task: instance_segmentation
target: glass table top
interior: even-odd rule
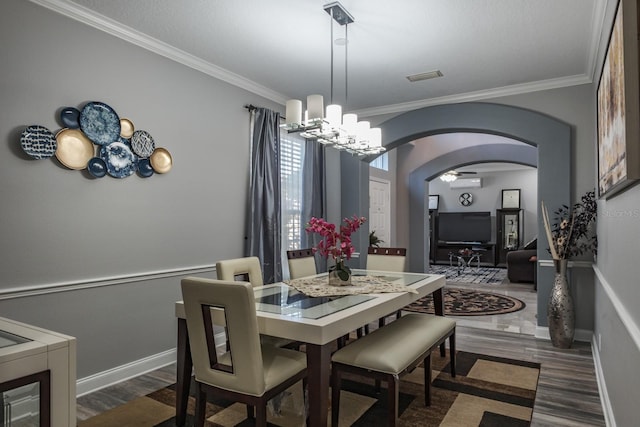
[[[0,348],[3,348],[24,343],[32,341],[32,340],[1,330],[0,331]]]
[[[310,297],[283,283],[268,285],[255,291],[256,309],[265,312],[309,319],[318,319],[376,298],[374,295],[364,294],[327,297]],[[428,274],[404,273],[395,273],[361,270],[353,270],[353,276],[375,276],[393,282],[409,286],[427,278]]]

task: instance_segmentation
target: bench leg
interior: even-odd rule
[[[399,395],[399,379],[398,375],[390,375],[387,381],[388,385],[388,399],[389,403],[388,422],[388,426],[396,427],[398,417]]]
[[[450,356],[450,373],[452,377],[456,377],[456,370],[455,366],[456,354],[455,333],[455,328],[452,334],[449,338]]]
[[[431,360],[431,356],[429,353],[424,360],[423,364],[424,368],[424,372],[425,402],[425,406],[431,406],[431,389],[432,375]]]
[[[341,375],[339,369],[333,367],[331,375],[331,425],[337,427],[338,425],[339,415],[340,399]]]

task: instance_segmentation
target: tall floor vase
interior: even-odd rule
[[[567,260],[554,260],[555,274],[554,282],[548,304],[548,312],[547,317],[550,336],[553,344],[556,347],[565,349],[570,348],[573,342],[575,331],[575,314],[574,305],[567,278]]]

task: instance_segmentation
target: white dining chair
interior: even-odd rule
[[[247,404],[247,414],[249,418],[256,417],[256,426],[266,426],[267,402],[271,399],[307,376],[306,357],[304,353],[263,344],[260,342],[253,287],[249,282],[225,281],[192,277],[187,277],[181,283],[191,352],[195,374],[196,394],[195,426],[204,426],[206,403],[209,395],[232,400]],[[214,339],[214,325],[211,309],[223,309],[228,333],[229,350],[218,355]]]
[[[315,257],[312,249],[307,249],[291,250],[287,251],[287,257],[290,275],[290,279],[296,279],[302,277],[312,276],[317,274],[317,270],[316,266]]]

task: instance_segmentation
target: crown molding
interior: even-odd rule
[[[280,104],[284,105],[288,98],[281,94],[225,69],[203,60],[197,57],[113,20],[84,7],[66,0],[29,0],[39,5],[114,36],[174,61],[235,86]]]
[[[520,84],[485,90],[452,95],[384,106],[358,110],[354,111],[360,116],[368,117],[392,113],[399,113],[430,106],[437,105],[475,101],[504,96],[508,96],[539,91],[592,83],[592,77],[585,74],[577,75],[528,83]]]

